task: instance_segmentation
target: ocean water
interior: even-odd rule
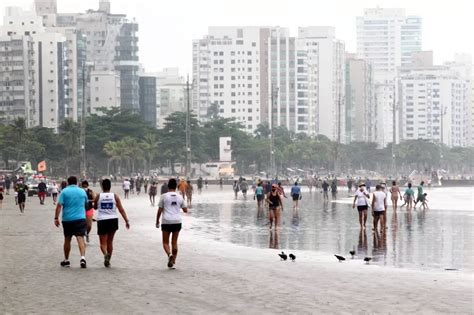
[[[285,208],[282,214],[282,222],[277,232],[270,231],[268,223],[267,209],[258,214],[256,202],[251,194],[245,200],[241,194],[235,201],[231,187],[220,188],[211,186],[200,194],[195,194],[190,222],[187,228],[197,235],[205,238],[252,247],[321,252],[328,255],[340,254],[350,259],[349,250],[356,249],[356,258],[372,257],[375,264],[405,268],[474,271],[474,187],[440,188],[427,189],[430,210],[419,209],[408,211],[404,208],[393,212],[390,200],[387,216],[387,232],[381,235],[372,231],[372,217],[370,211],[366,230],[360,230],[357,210],[352,208],[352,199],[345,188],[339,192],[336,201],[324,201],[319,191],[310,192],[303,190],[303,196],[297,212],[293,211],[291,198],[285,199]],[[285,187],[287,195],[290,187]]]

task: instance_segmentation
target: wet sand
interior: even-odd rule
[[[53,226],[54,209],[49,198],[44,206],[40,206],[36,198],[29,198],[25,215],[20,215],[12,200],[7,197],[0,212],[0,313],[100,313],[104,314],[147,313],[202,313],[206,312],[219,313],[317,313],[398,313],[413,312],[436,313],[473,313],[473,278],[471,272],[402,269],[372,264],[366,266],[360,258],[339,263],[334,258],[319,251],[293,250],[297,257],[296,262],[280,261],[276,249],[245,246],[226,241],[217,241],[190,228],[201,221],[193,211],[184,217],[184,227],[181,238],[177,270],[166,269],[166,258],[161,246],[160,232],[154,226],[156,208],[150,206],[145,198],[135,196],[124,202],[131,221],[131,230],[126,231],[122,221],[116,237],[112,269],[103,268],[97,236],[93,236],[87,251],[88,269],[80,270],[77,244],[72,248],[70,269],[61,269],[58,264],[62,258],[62,231]]]

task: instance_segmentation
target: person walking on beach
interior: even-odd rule
[[[298,182],[295,182],[291,189],[291,194],[293,202],[293,209],[298,209],[298,205],[299,199],[300,201],[302,197],[301,192],[301,188],[298,184]]]
[[[8,195],[9,195],[11,184],[11,180],[9,176],[6,176],[5,181],[5,194]]]
[[[371,186],[371,182],[369,178],[367,178],[366,181],[366,189],[370,194]]]
[[[168,268],[173,268],[176,263],[176,260],[178,252],[178,239],[180,231],[182,227],[181,208],[186,214],[188,211],[185,200],[176,192],[177,185],[176,180],[173,178],[168,181],[168,192],[164,194],[160,198],[156,220],[156,228],[160,228],[160,219],[163,214],[161,225],[163,248],[168,257]],[[170,235],[171,237],[171,249],[170,246]]]
[[[204,181],[205,188],[208,189],[208,180],[207,177]]]
[[[419,185],[418,187],[417,185],[417,198],[415,202],[413,207],[416,208],[417,203],[420,202],[422,205],[423,201],[423,189],[424,181],[421,181]]]
[[[157,188],[158,190],[157,183],[154,181],[153,181],[149,189],[148,193],[151,205],[151,206],[155,206],[155,200],[157,193]]]
[[[365,183],[360,183],[359,188],[355,193],[352,208],[354,209],[357,204],[357,211],[358,209],[360,228],[362,229],[366,227],[366,223],[368,215],[367,213],[368,211],[369,201],[370,195],[365,189]]]
[[[278,182],[277,185],[277,192],[282,196],[285,198],[287,198],[286,193],[285,195],[284,187],[283,187],[281,182]]]
[[[254,197],[257,201],[257,206],[259,212],[262,208],[263,207],[264,193],[261,180],[259,181],[256,187]]]
[[[40,182],[37,187],[38,189],[38,196],[41,205],[44,205],[45,198],[47,190],[47,186],[43,179],[41,179]]]
[[[332,199],[335,200],[336,200],[337,196],[337,181],[338,180],[334,179],[331,184],[331,189]]]
[[[110,267],[110,262],[113,251],[113,242],[116,231],[119,229],[119,221],[117,211],[119,211],[126,224],[126,229],[130,228],[129,220],[118,195],[110,192],[111,186],[111,181],[108,179],[104,179],[101,184],[103,192],[98,194],[95,198],[94,203],[94,208],[98,209],[97,218],[97,227],[100,243],[100,248],[104,258],[104,267]]]
[[[93,202],[95,198],[95,195],[93,191],[89,188],[89,184],[87,180],[83,180],[81,184],[82,188],[83,188],[87,195],[88,201],[86,207],[86,219],[87,225],[86,238],[86,242],[89,243],[89,237],[92,227],[94,211],[94,206]]]
[[[58,184],[54,181],[53,180],[51,191],[51,193],[53,201],[53,205],[56,205],[57,201],[58,193],[59,193],[59,189]]]
[[[15,187],[15,191],[17,195],[17,202],[19,206],[20,212],[20,213],[24,213],[25,209],[26,198],[26,194],[28,190],[28,186],[23,183],[23,178],[20,178],[17,182],[16,186]]]
[[[62,221],[64,236],[64,260],[59,264],[64,267],[70,267],[69,257],[72,237],[75,236],[79,247],[79,251],[81,256],[80,263],[81,268],[86,268],[87,265],[85,257],[85,246],[84,237],[87,231],[86,212],[85,206],[88,201],[86,192],[77,186],[78,182],[76,176],[70,176],[67,180],[68,186],[63,190],[62,190],[55,210],[54,223],[56,227],[60,226],[59,216],[62,210]]]
[[[136,181],[136,190],[137,196],[139,196],[141,192],[141,188],[143,183],[141,178],[138,178]]]
[[[161,186],[160,191],[160,195],[162,195],[168,192],[168,184],[165,180]]]
[[[125,179],[122,184],[122,187],[124,191],[124,199],[129,199],[129,195],[131,187],[131,182],[127,179]]]
[[[269,213],[270,229],[272,229],[273,222],[275,222],[275,229],[277,229],[280,223],[281,210],[282,212],[283,210],[283,203],[281,197],[281,196],[277,191],[277,185],[273,184],[270,192],[267,194],[266,201],[269,205]]]
[[[197,181],[197,186],[199,195],[202,191],[203,185],[203,181],[202,177],[199,177]]]
[[[186,197],[187,183],[185,179],[183,178],[181,178],[178,184],[178,189],[184,199]]]
[[[244,199],[248,198],[247,197],[248,184],[245,178],[244,177],[240,184],[240,189],[242,192]]]
[[[378,222],[381,221],[381,232],[385,233],[385,221],[384,214],[386,213],[387,207],[387,199],[386,195],[382,190],[382,189],[381,185],[376,185],[376,190],[373,194],[372,204],[372,208],[373,212],[372,211],[373,219],[373,229],[376,233],[378,229]]]
[[[187,180],[186,195],[186,200],[188,207],[192,208],[192,203],[193,187],[190,180]]]
[[[149,182],[148,178],[145,178],[143,183],[144,187],[144,190],[145,194],[148,194],[148,190]]]
[[[223,177],[219,178],[219,186],[222,191],[223,187],[223,178],[221,178]]]
[[[0,209],[2,209],[2,205],[4,197],[4,187],[2,186],[0,186]]]
[[[329,185],[325,179],[322,184],[323,199],[328,200],[328,193]]]
[[[411,210],[413,204],[414,196],[414,191],[412,188],[412,184],[410,183],[408,183],[408,187],[405,191],[405,196],[406,200],[407,210]]]
[[[390,189],[392,205],[393,206],[393,210],[396,211],[397,207],[398,199],[399,197],[401,201],[402,200],[402,196],[399,188],[395,181],[392,181],[392,185]]]
[[[238,181],[234,180],[233,189],[235,195],[235,199],[239,198],[238,197],[238,193],[240,189],[240,185],[239,185]]]

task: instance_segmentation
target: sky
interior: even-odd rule
[[[356,17],[363,15],[364,8],[380,7],[385,8],[406,8],[406,15],[420,15],[423,19],[423,50],[433,50],[436,65],[453,59],[454,53],[469,53],[474,56],[474,37],[471,33],[474,29],[474,1],[470,0],[335,0],[328,1],[316,0],[175,0],[171,1],[159,0],[111,0],[111,13],[126,13],[130,19],[135,18],[139,24],[139,51],[140,61],[147,72],[155,72],[165,67],[179,67],[182,75],[191,74],[192,68],[192,40],[200,38],[207,34],[208,26],[274,26],[289,27],[291,36],[296,36],[298,26],[336,26],[336,36],[345,42],[347,52],[356,52]],[[97,9],[99,0],[58,0],[58,12],[83,12],[89,9]],[[5,6],[18,6],[28,9],[32,8],[33,0],[0,0],[0,11],[3,18]]]

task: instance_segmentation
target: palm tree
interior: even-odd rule
[[[108,141],[104,146],[104,151],[109,158],[107,162],[107,174],[110,175],[110,163],[114,161],[116,165],[115,170],[117,173],[117,162],[120,162],[118,166],[120,172],[120,168],[123,157],[124,146],[123,141]]]
[[[151,164],[158,152],[157,147],[158,149],[158,141],[155,133],[150,133],[146,134],[140,145],[142,149],[145,156],[145,170],[149,173],[151,168]]]
[[[22,146],[25,139],[25,136],[27,132],[26,122],[25,118],[21,117],[16,117],[18,118],[14,119],[10,125],[10,129],[12,140],[13,138],[16,144],[18,145],[14,146],[17,148],[16,153],[17,153],[16,158],[17,162],[19,161],[22,156]]]

